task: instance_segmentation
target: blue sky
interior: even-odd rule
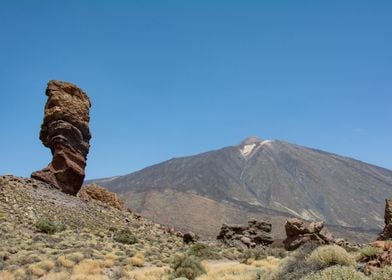
[[[392,1],[144,1],[12,1],[0,0],[0,122],[1,126],[0,159],[0,173],[10,173],[21,176],[29,176],[31,172],[45,167],[51,159],[50,151],[42,145],[38,138],[46,98],[44,91],[48,80],[55,79],[73,82],[85,90],[92,100],[91,119],[92,138],[87,170],[87,178],[93,178],[124,174],[173,157],[184,156],[239,143],[246,137],[255,135],[265,139],[279,139],[340,154],[392,169]]]

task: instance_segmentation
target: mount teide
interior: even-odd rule
[[[334,229],[349,237],[350,228],[355,228],[352,232],[379,231],[384,223],[383,214],[385,198],[392,197],[392,171],[345,157],[276,140],[264,140],[252,137],[245,140],[239,145],[187,157],[175,158],[128,175],[103,179],[92,180],[121,195],[130,208],[157,222],[194,231],[205,236],[215,236],[222,223],[243,223],[249,218],[271,217],[275,236],[281,238],[284,220],[289,216],[295,216],[307,220],[323,220]]]

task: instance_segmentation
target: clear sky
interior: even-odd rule
[[[44,93],[48,79],[58,79],[75,83],[87,92],[92,102],[91,117],[92,140],[87,169],[87,179],[125,174],[173,157],[184,156],[239,143],[247,136],[258,136],[264,139],[279,139],[340,154],[392,169],[392,1],[317,1],[313,0],[263,1],[202,1],[79,1],[34,1],[0,0],[0,121],[1,129],[0,152],[0,173],[10,173],[21,176],[29,176],[31,172],[45,167],[51,160],[50,151],[42,145],[38,138],[46,97]]]

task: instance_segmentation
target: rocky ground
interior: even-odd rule
[[[281,248],[261,247],[250,249],[230,247],[214,241],[204,241],[193,244],[186,244],[180,236],[163,226],[149,221],[127,209],[117,209],[97,200],[67,195],[45,183],[36,180],[9,176],[0,176],[0,280],[35,279],[70,279],[74,280],[93,279],[170,280],[174,279],[205,280],[249,280],[268,279],[272,280],[299,279],[392,279],[389,252],[392,248],[386,240],[376,246],[366,246],[362,248],[347,250],[336,245],[316,246],[311,244],[305,245],[293,252],[288,252]],[[366,264],[373,261],[373,265],[369,268]]]
[[[105,274],[110,275],[116,272],[113,267],[123,264],[130,264],[135,263],[134,257],[139,254],[146,265],[154,265],[159,267],[168,264],[172,255],[185,249],[182,239],[166,233],[164,228],[134,215],[128,211],[121,211],[112,207],[108,207],[97,201],[86,202],[81,199],[62,193],[46,184],[39,181],[6,176],[1,178],[0,207],[1,258],[0,269],[14,271],[18,271],[18,275],[26,275],[27,279],[42,276],[53,270],[60,264],[65,270],[76,267],[77,263],[85,259],[95,261],[99,260],[105,262]],[[135,240],[134,244],[124,244],[113,240],[123,230],[128,230]],[[47,221],[59,229],[52,234],[42,233],[36,225],[41,221]]]
[[[182,238],[168,232],[166,227],[153,223],[133,213],[127,209],[122,211],[95,200],[89,200],[65,194],[47,184],[34,179],[28,179],[11,176],[0,176],[0,250],[0,279],[69,279],[91,279],[86,277],[90,275],[93,279],[142,279],[140,275],[159,274],[168,274],[169,266],[174,255],[185,252],[189,249],[189,245],[185,244]],[[226,252],[228,256],[234,258],[240,252],[230,249],[218,249],[219,253]],[[49,234],[45,231],[53,225],[54,231]],[[135,278],[134,274],[139,275],[139,278]]]

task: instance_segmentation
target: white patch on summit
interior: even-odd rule
[[[273,140],[265,140],[261,142],[261,146],[262,145],[268,144],[273,142]]]
[[[256,151],[261,147],[265,145],[269,144],[273,142],[273,140],[264,140],[264,141],[254,137],[250,138],[249,138],[244,141],[243,142],[239,149],[241,153],[244,158],[248,158]]]
[[[251,154],[254,149],[256,146],[256,144],[247,144],[249,145],[244,145],[240,151],[243,156],[246,157],[250,154]]]

